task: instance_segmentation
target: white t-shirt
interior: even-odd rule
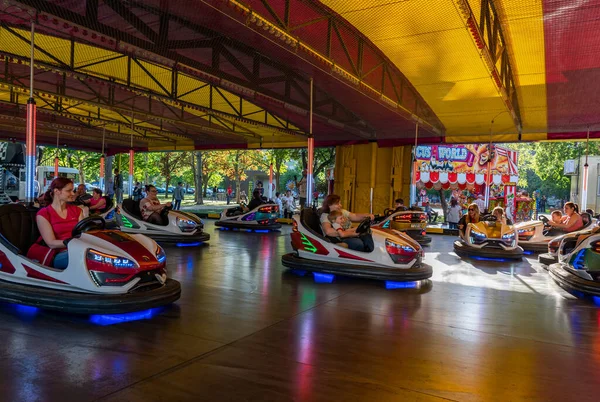
[[[294,209],[294,200],[293,196],[290,195],[289,197],[286,196],[282,196],[281,199],[282,205],[284,210],[289,211],[293,211]]]
[[[474,202],[479,208],[479,212],[482,213],[484,212],[485,208],[485,201],[482,199],[477,198]]]
[[[326,213],[322,213],[320,217],[320,222],[322,227],[325,222],[330,223],[328,216],[330,214]],[[349,215],[350,217],[350,212],[344,209],[341,210],[341,211],[344,216],[350,221]]]
[[[458,223],[460,219],[460,214],[461,206],[457,205],[453,207],[451,205],[448,209],[448,216],[446,217],[448,222],[453,223]]]

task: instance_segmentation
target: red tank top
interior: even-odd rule
[[[52,226],[56,239],[61,240],[65,240],[71,238],[71,234],[72,230],[76,225],[78,223],[81,210],[78,206],[70,204],[66,204],[67,211],[67,215],[65,219],[59,216],[55,209],[50,205],[39,210],[37,215],[44,217]]]
[[[90,206],[94,206],[98,204],[102,198],[100,198],[96,199],[92,197],[90,200]]]

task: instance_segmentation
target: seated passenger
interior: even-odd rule
[[[329,215],[334,211],[339,211],[349,222],[359,222],[366,218],[374,219],[374,215],[370,214],[360,214],[352,213],[342,208],[339,195],[331,194],[324,198],[320,219],[322,230],[326,237],[335,238],[341,237],[339,233],[333,226],[329,219]],[[361,235],[355,232],[355,228],[350,228],[344,231],[344,241],[351,250],[370,252],[374,250],[374,243],[371,233]]]
[[[41,237],[37,243],[39,253],[39,247],[45,247],[56,253],[52,262],[52,267],[60,269],[65,269],[68,265],[68,255],[66,243],[71,237],[72,230],[83,217],[81,209],[75,205],[68,203],[74,200],[73,182],[69,179],[60,177],[53,180],[48,190],[45,194],[45,202],[47,206],[41,209],[37,212],[36,221]],[[44,256],[33,255],[33,245],[28,254],[28,258],[35,259],[43,263]]]
[[[565,232],[573,232],[582,229],[584,225],[583,221],[581,217],[578,212],[578,206],[572,202],[567,202],[564,206],[565,215],[561,218],[561,222],[557,223],[553,221],[549,221],[548,224],[555,228]]]
[[[560,210],[556,210],[551,213],[551,220],[555,223],[556,223],[560,224],[562,221],[562,217],[563,215],[561,211]]]
[[[394,213],[408,210],[408,209],[404,204],[404,202],[402,198],[399,198],[395,200],[395,208]]]
[[[151,185],[147,185],[146,188],[147,196],[140,201],[140,209],[143,220],[149,223],[160,225],[165,225],[165,218],[161,215],[166,208],[171,206],[171,201],[164,204],[161,204],[157,196],[158,192],[155,186]]]
[[[86,188],[85,184],[82,183],[78,185],[77,188],[75,195],[75,200],[80,200],[87,198],[89,198],[89,194],[88,196]]]
[[[501,207],[498,206],[493,209],[492,214],[492,215],[496,217],[497,221],[500,222],[505,225],[511,225],[513,224],[511,220],[505,215],[504,211],[505,210]]]
[[[260,190],[257,188],[253,190],[252,198],[249,203],[244,212],[248,212],[253,210],[264,203]]]
[[[95,188],[92,194],[92,198],[87,201],[86,203],[87,205],[88,203],[90,212],[94,213],[98,213],[103,212],[106,206],[106,201],[102,196],[102,192],[99,188]]]
[[[461,237],[464,237],[466,229],[468,223],[478,223],[480,220],[480,211],[478,206],[476,203],[472,203],[468,206],[468,210],[467,214],[462,216],[458,223],[459,233]]]
[[[563,231],[557,228],[551,226],[550,222],[548,222],[544,227],[543,234],[546,236],[558,236],[563,233],[565,233]],[[551,214],[551,222],[553,222],[557,224],[561,224],[563,213],[559,210],[554,210]]]

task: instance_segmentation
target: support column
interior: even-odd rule
[[[271,163],[269,167],[269,189],[268,194],[269,200],[273,200],[274,193],[273,190],[273,164]]]
[[[376,175],[377,159],[376,161],[378,147],[376,142],[371,142],[371,159],[370,182],[370,213],[373,214],[374,193],[376,184]]]
[[[588,161],[589,149],[589,140],[590,130],[589,125],[587,131],[586,154],[586,160],[584,165],[583,174],[582,192],[581,201],[580,212],[584,212],[587,208],[588,187],[589,169]]]
[[[59,174],[59,159],[58,155],[59,145],[59,138],[60,130],[57,130],[57,138],[56,151],[54,161],[54,177],[55,179],[58,178]]]
[[[196,198],[196,205],[203,205],[203,188],[202,165],[202,151],[195,151],[196,163],[196,170],[197,168],[196,177],[196,188],[195,192]],[[236,197],[239,203],[239,193],[240,192],[236,191]]]
[[[147,151],[144,155],[145,165],[145,170],[144,175],[145,181],[145,185],[149,184],[148,166],[148,155]]]
[[[133,182],[134,178],[134,150],[130,148],[129,155],[129,174],[128,193],[130,198],[133,198],[133,190],[134,186]]]
[[[105,162],[104,177],[105,175],[104,192],[105,194],[109,194],[109,187],[113,185],[111,181],[112,176],[113,172],[113,166],[114,156],[110,156],[106,158]]]
[[[308,154],[307,166],[306,201],[306,207],[310,207],[312,205],[313,191],[313,175],[314,153],[314,139],[312,134],[313,128],[313,80],[311,77],[310,82],[310,101],[309,124]]]
[[[34,43],[35,25],[33,21],[31,24],[31,37],[30,72],[30,97],[27,102],[27,119],[26,142],[26,177],[25,197],[27,203],[33,203],[35,193],[34,184],[35,180],[36,158],[36,104],[33,95],[34,63],[34,55],[35,47]]]
[[[103,128],[102,147],[102,152],[100,158],[100,162],[99,183],[99,188],[104,191],[104,194],[106,194],[104,181],[105,175],[105,156],[104,152],[105,138],[105,128]]]
[[[416,149],[418,145],[418,137],[419,123],[417,120],[415,131],[415,143],[413,149],[411,161],[411,172],[412,172],[411,176],[410,197],[410,206],[414,206],[417,202],[417,195],[416,182],[417,172],[415,168],[416,156]]]

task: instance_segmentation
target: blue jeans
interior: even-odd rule
[[[67,268],[68,264],[68,253],[66,250],[58,253],[54,258],[53,263],[53,267],[59,269],[63,269]]]
[[[173,210],[178,210],[180,209],[181,201],[182,200],[179,200],[175,199],[173,205]]]
[[[116,202],[119,204],[123,202],[123,191],[124,190],[116,188],[118,189],[115,189]]]
[[[374,242],[371,234],[367,235],[363,235],[359,237],[344,238],[340,240],[345,243],[348,244],[348,248],[357,251],[369,252],[374,250]]]

